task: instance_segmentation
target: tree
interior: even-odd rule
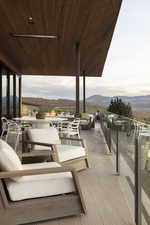
[[[110,105],[108,106],[107,110],[110,112],[123,116],[131,118],[133,117],[132,109],[130,103],[127,103],[127,104],[123,102],[121,98],[114,98],[116,99],[111,99]]]

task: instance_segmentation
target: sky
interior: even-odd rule
[[[150,0],[123,0],[123,2],[117,23],[108,55],[106,61],[102,77],[94,78],[86,78],[86,96],[88,97],[92,95],[116,96],[127,95],[125,96],[150,95],[150,31],[149,27],[150,17]],[[38,76],[34,77],[30,76],[23,76],[23,96],[30,97],[57,98],[66,98],[75,99],[75,77],[46,77]],[[81,98],[82,100],[82,79],[81,77],[80,87]]]

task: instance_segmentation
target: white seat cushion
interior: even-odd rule
[[[16,153],[10,145],[9,145],[4,141],[0,139],[0,169],[4,171],[5,171],[22,170],[23,168],[20,160]],[[18,177],[16,178],[12,178],[13,180],[17,180],[21,178]]]
[[[32,126],[32,128],[37,129],[49,129],[50,125],[47,121],[47,123],[45,122],[42,123],[42,121],[40,122],[41,121],[37,122],[37,119],[35,123],[33,121]]]
[[[59,158],[59,162],[63,162],[69,160],[78,158],[86,155],[85,150],[84,148],[80,146],[76,146],[68,145],[60,144],[62,145],[57,145],[58,156]]]
[[[80,123],[82,125],[88,125],[89,124],[89,120],[84,120],[82,119]]]
[[[47,129],[30,129],[27,131],[30,141],[37,142],[39,142],[49,144],[60,144],[60,141],[57,129],[53,127],[51,127]],[[42,146],[34,145],[33,148],[33,150],[51,150],[51,148],[46,146]]]
[[[13,201],[17,201],[27,199],[43,197],[47,196],[51,196],[68,193],[74,192],[75,190],[71,172],[61,172],[63,173],[58,173],[37,175],[23,176],[19,181],[15,182],[7,178],[5,182],[7,187],[10,198]],[[59,167],[61,166],[57,163],[53,162],[44,162],[46,163],[27,164],[23,165],[23,169],[30,169]]]

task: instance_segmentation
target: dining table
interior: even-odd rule
[[[30,116],[26,116],[22,117],[14,118],[12,119],[19,123],[23,124],[27,123],[25,124],[31,124],[32,128],[37,128],[41,129],[50,127],[51,124],[55,123],[64,122],[62,121],[67,121],[67,118],[53,117],[46,117],[43,119],[36,119],[36,117]]]

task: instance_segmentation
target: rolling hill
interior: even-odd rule
[[[49,99],[39,98],[27,97],[23,97],[22,99],[22,103],[31,104],[33,104],[38,105],[41,111],[45,111],[45,112],[51,109],[59,108],[60,109],[63,111],[66,111],[75,112],[75,102],[74,100],[62,99]],[[99,104],[91,102],[87,102],[86,104],[86,108],[88,113],[95,113],[97,110],[104,111],[104,107],[101,107]],[[83,106],[82,101],[80,104],[81,113],[82,112]]]
[[[133,111],[144,112],[150,112],[150,95],[140,96],[135,96],[131,97],[127,96],[116,96],[110,97],[99,95],[95,95],[88,97],[86,100],[89,102],[94,102],[101,105],[101,106],[106,107],[108,106],[112,98],[116,98],[117,97],[121,98],[124,102],[129,103],[131,104]]]

